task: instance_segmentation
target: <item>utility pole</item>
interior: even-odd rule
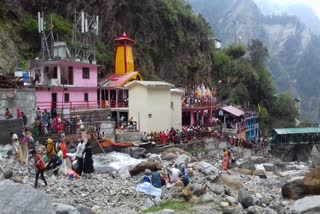
[[[237,42],[237,21],[234,20],[233,22],[234,26],[234,32],[235,36],[234,34],[235,37],[234,40],[235,38],[234,42],[236,46]]]

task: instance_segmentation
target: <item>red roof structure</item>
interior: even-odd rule
[[[132,39],[128,37],[127,36],[125,32],[123,32],[123,35],[122,33],[121,37],[115,39],[115,41],[120,42],[125,41],[123,42],[134,43],[136,42]]]
[[[124,75],[119,75],[113,74],[104,79],[100,80],[98,84],[101,86],[110,87],[121,87],[125,85],[125,84],[131,80],[136,79],[141,79],[139,72],[131,72]]]

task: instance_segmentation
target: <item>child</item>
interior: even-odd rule
[[[40,174],[40,178],[44,181],[45,185],[46,186],[47,186],[47,182],[44,176],[45,164],[43,160],[42,159],[41,155],[39,154],[34,150],[32,150],[32,152],[31,152],[33,157],[35,161],[36,175],[35,183],[34,187],[36,188],[38,187],[37,184],[39,176]]]

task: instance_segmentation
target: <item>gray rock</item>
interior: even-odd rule
[[[148,161],[152,161],[161,162],[162,160],[160,156],[161,155],[148,153],[147,155]]]
[[[209,202],[214,201],[215,197],[210,193],[209,192],[205,193],[202,197],[202,201]]]
[[[261,164],[265,162],[265,158],[261,156],[251,156],[250,159],[253,164]]]
[[[146,199],[143,205],[144,209],[148,209],[154,206],[155,206],[155,204],[150,198],[146,198]]]
[[[320,164],[320,153],[317,148],[316,145],[314,145],[311,152],[310,157],[310,158],[312,162],[312,166],[315,167],[319,166]]]
[[[186,164],[190,161],[190,157],[184,154],[180,155],[179,155],[175,161],[174,165],[176,166],[174,167],[180,168],[180,167],[183,163],[186,167],[188,165]]]
[[[94,213],[91,208],[80,205],[80,206],[77,207],[77,212],[78,210],[79,214],[94,214]]]
[[[250,214],[259,214],[263,212],[263,208],[258,206],[251,206],[247,208],[247,213]]]
[[[246,169],[253,170],[255,169],[254,165],[250,159],[248,158],[244,158],[246,159],[240,159],[236,161],[236,165],[237,167]]]
[[[274,164],[270,163],[269,163],[264,163],[263,165],[266,171],[274,171],[274,167],[275,169]]]
[[[206,187],[202,185],[197,183],[194,183],[190,185],[190,190],[191,190],[193,195],[199,196],[203,195],[206,191]]]
[[[10,170],[8,170],[3,173],[3,177],[6,179],[9,179],[13,176],[13,172]]]
[[[237,199],[234,197],[230,196],[226,196],[226,200],[230,203],[237,203]]]
[[[161,157],[161,159],[171,161],[169,160],[173,160],[177,158],[177,155],[173,153],[165,153],[167,154],[162,154]]]
[[[145,158],[146,156],[146,149],[141,147],[132,147],[128,148],[128,153],[129,153],[131,157],[136,158]]]
[[[74,207],[70,205],[58,203],[53,203],[54,208],[56,212],[56,214],[80,214],[78,210]]]
[[[241,204],[240,203],[236,206],[231,206],[223,207],[223,214],[243,214],[243,208]]]
[[[127,179],[131,178],[131,176],[128,169],[126,168],[122,168],[124,169],[120,169],[118,172],[119,177],[123,179]]]
[[[208,189],[217,194],[223,195],[225,194],[225,190],[224,190],[223,186],[218,185],[213,183],[207,183],[207,187],[210,188]]]
[[[212,165],[211,164],[204,161],[202,161],[197,164],[197,169],[204,174],[207,175],[218,172],[217,168]]]
[[[117,208],[113,208],[107,211],[106,213],[109,214],[136,214],[136,212],[128,207],[115,207]],[[103,212],[97,212],[94,214],[98,214]],[[103,213],[105,213],[104,211]]]
[[[157,205],[161,204],[162,201],[160,197],[156,197],[155,199],[154,197],[154,201],[155,205]]]
[[[246,208],[247,208],[254,205],[254,202],[252,197],[251,196],[245,189],[241,188],[238,192],[238,199],[239,203],[241,203],[245,209]]]
[[[26,214],[43,213],[44,209],[46,214],[54,214],[54,208],[48,195],[28,185],[19,184],[9,180],[5,180],[0,183],[0,200],[1,214]]]
[[[225,142],[220,142],[218,145],[218,149],[221,150],[229,148],[228,147],[227,143]]]
[[[313,214],[320,213],[320,195],[316,195],[318,196],[311,196],[305,197],[296,201],[295,202],[292,208],[292,213],[295,214]]]

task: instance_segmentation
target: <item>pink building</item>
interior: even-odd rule
[[[58,60],[47,60],[45,61],[35,60],[32,65],[31,71],[32,83],[36,88],[36,106],[43,110],[44,109],[48,110],[55,106],[59,112],[62,109],[69,109],[70,111],[77,109],[98,108],[99,104],[97,98],[97,65],[78,62]]]

